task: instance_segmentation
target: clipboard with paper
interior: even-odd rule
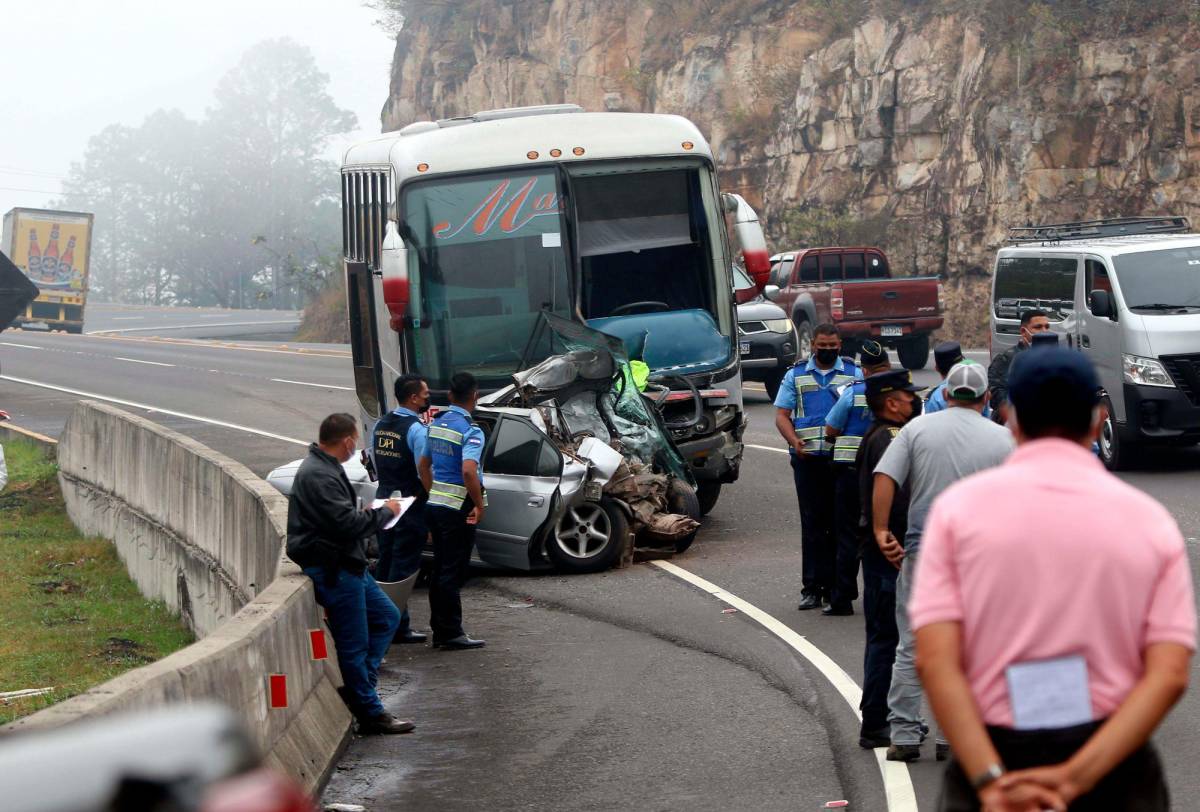
[[[398,522],[401,516],[403,516],[416,500],[415,497],[407,496],[409,497],[402,497],[398,500],[400,504],[400,512],[392,517],[390,521],[384,525],[383,530],[392,529]],[[381,498],[377,498],[371,504],[371,508],[376,509],[385,505],[389,500]]]

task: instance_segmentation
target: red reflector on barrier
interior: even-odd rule
[[[286,708],[288,704],[287,693],[286,675],[282,674],[270,674],[269,678],[270,708],[275,709],[282,708]]]
[[[310,633],[312,656],[313,660],[323,660],[328,658],[327,644],[323,630],[319,629],[312,629]]]

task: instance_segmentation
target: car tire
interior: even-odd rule
[[[710,480],[706,480],[698,483],[696,494],[698,502],[699,511],[702,516],[706,516],[710,513],[717,503],[721,492],[722,484],[720,481]]]
[[[668,486],[667,498],[668,508],[671,512],[684,515],[698,521],[702,519],[701,505],[696,490],[683,480],[672,478]],[[688,535],[675,541],[675,549],[677,553],[682,553],[690,547],[698,534],[698,529]]]
[[[797,350],[796,359],[797,363],[802,362],[807,362],[812,352],[813,337],[813,329],[811,324],[805,319],[801,319],[795,322],[797,341]]]
[[[785,370],[773,370],[766,375],[764,381],[764,385],[769,398],[773,403],[777,397]]]
[[[897,350],[901,365],[906,369],[914,371],[924,369],[927,364],[930,352],[930,336],[926,333],[898,343]]]
[[[569,574],[597,573],[609,569],[617,563],[629,534],[629,524],[624,512],[610,499],[602,498],[600,502],[585,502],[567,510],[553,527],[546,542],[546,554],[557,571]]]
[[[1105,421],[1102,425],[1099,440],[1100,458],[1108,470],[1114,472],[1127,470],[1133,462],[1135,447],[1130,443],[1121,439],[1120,432],[1115,420],[1110,399],[1106,396],[1103,401],[1107,414]]]

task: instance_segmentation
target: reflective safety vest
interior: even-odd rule
[[[793,417],[793,423],[797,436],[805,441],[805,448],[808,453],[827,455],[830,451],[830,445],[825,436],[825,421],[828,413],[836,403],[841,387],[854,383],[858,366],[850,359],[842,358],[843,371],[829,370],[833,374],[827,382],[822,384],[814,373],[806,370],[806,363],[796,366],[793,381],[796,393],[796,406]]]
[[[462,509],[468,498],[462,471],[463,457],[463,447],[467,433],[474,425],[468,417],[456,411],[448,410],[438,416],[429,428],[426,451],[432,462],[433,481],[427,504],[458,510]],[[487,503],[485,495],[484,501],[485,507]]]
[[[873,422],[873,415],[867,404],[865,382],[859,381],[854,383],[852,388],[854,400],[843,431],[834,441],[833,462],[853,464],[863,438]]]

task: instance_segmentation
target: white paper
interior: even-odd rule
[[[541,235],[542,239],[542,246],[545,248],[554,248],[561,247],[561,234],[557,232],[552,233],[544,233]]]
[[[1081,655],[1015,664],[1005,669],[1013,713],[1015,729],[1022,730],[1071,727],[1093,721],[1086,660]]]
[[[400,513],[396,514],[382,529],[390,529],[396,525],[400,518],[411,506],[415,500],[415,497],[402,497],[398,500],[400,504]],[[377,498],[372,503],[371,507],[374,509],[381,507],[387,503],[388,499]]]

